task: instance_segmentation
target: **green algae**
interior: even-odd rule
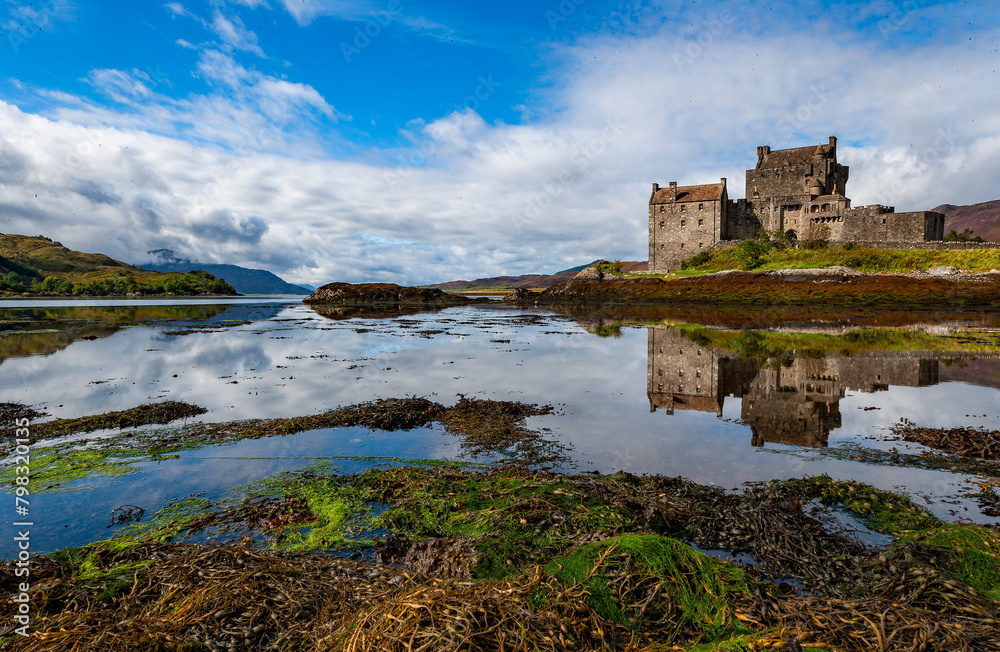
[[[93,483],[74,483],[85,478],[96,479],[101,477],[115,479],[136,473],[139,469],[130,462],[119,457],[114,451],[85,449],[71,450],[56,450],[33,455],[31,459],[31,473],[33,493],[54,492],[65,490],[78,490],[92,488]],[[13,483],[16,467],[8,466],[0,469],[0,483]]]
[[[165,429],[141,430],[89,442],[85,450],[73,442],[49,446],[51,453],[36,458],[33,473],[45,474],[46,481],[40,485],[42,491],[62,490],[67,483],[87,476],[118,476],[134,473],[138,462],[176,458],[180,452],[247,439],[294,434],[310,430],[359,426],[386,431],[409,430],[439,422],[447,432],[459,437],[463,454],[470,457],[487,456],[499,457],[497,464],[544,466],[572,463],[564,446],[523,425],[526,417],[551,413],[551,408],[516,402],[461,397],[451,408],[417,397],[381,399],[308,416],[213,423],[200,423]],[[132,427],[140,421],[175,417],[181,413],[189,416],[204,408],[169,402],[144,406],[126,411],[39,424],[32,432],[38,436],[63,435],[110,427]],[[14,466],[10,465],[0,470],[0,478],[13,478]],[[126,460],[120,467],[108,460]]]
[[[148,521],[129,524],[111,540],[121,544],[135,543],[145,541],[154,541],[162,543],[171,541],[192,528],[199,518],[203,518],[212,503],[199,494],[170,502],[152,515]]]
[[[588,592],[587,603],[606,619],[639,631],[654,625],[660,631],[664,625],[673,630],[660,641],[671,643],[685,630],[699,630],[707,641],[718,640],[752,631],[736,618],[733,600],[734,594],[750,592],[750,581],[744,572],[732,565],[710,557],[675,539],[653,535],[626,534],[604,541],[581,546],[566,556],[551,561],[543,570],[548,574],[553,575],[565,586],[585,585]],[[542,602],[547,598],[542,594],[537,599]]]
[[[820,500],[826,506],[838,506],[860,518],[870,529],[887,534],[900,534],[908,531],[933,527],[940,524],[939,520],[905,496],[881,490],[860,482],[848,480],[834,480],[825,474],[807,478],[786,480],[781,485],[781,492]]]
[[[915,542],[934,551],[943,568],[959,579],[982,592],[991,599],[1000,601],[1000,533],[996,529],[974,524],[940,524],[936,527],[909,533],[900,538],[900,543]]]

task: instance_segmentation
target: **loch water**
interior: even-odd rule
[[[403,313],[313,309],[296,297],[244,298],[225,300],[6,301],[0,304],[0,402],[25,403],[53,418],[92,415],[170,399],[195,404],[209,411],[186,422],[214,422],[306,415],[381,398],[421,396],[449,406],[461,396],[551,405],[552,413],[529,418],[527,426],[568,447],[570,460],[558,471],[663,474],[733,489],[745,482],[825,474],[903,492],[941,519],[992,522],[967,495],[971,478],[956,470],[932,470],[874,463],[856,451],[913,453],[924,448],[893,439],[890,428],[905,419],[919,426],[1000,428],[1000,349],[990,347],[1000,324],[988,318],[935,318],[895,324],[803,323],[754,331],[697,327],[687,313],[682,321],[666,312],[638,317],[492,304]],[[138,463],[134,472],[121,477],[90,477],[32,495],[33,543],[36,553],[80,545],[113,535],[109,514],[122,505],[136,505],[151,514],[169,502],[197,493],[211,499],[254,480],[328,460],[346,474],[376,463],[366,459],[496,461],[466,458],[455,437],[438,427],[384,433],[351,426],[194,448],[173,458]],[[74,435],[80,446],[116,431]],[[39,455],[50,442],[34,441],[32,454]],[[6,454],[12,452],[9,431],[2,438]]]

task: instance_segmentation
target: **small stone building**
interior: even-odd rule
[[[893,207],[875,205],[853,208],[845,192],[850,168],[837,162],[836,137],[831,136],[827,144],[773,151],[769,146],[757,147],[757,165],[746,173],[746,199],[729,200],[724,177],[718,184],[679,186],[672,181],[666,189],[654,183],[649,203],[649,272],[664,273],[700,251],[754,237],[762,229],[785,232],[793,241],[812,240],[892,243],[905,247],[907,243],[941,241],[944,234],[944,214],[927,211],[896,213]]]

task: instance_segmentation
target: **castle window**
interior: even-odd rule
[[[681,249],[684,249],[685,247],[685,243],[681,243],[680,246]]]
[[[704,205],[701,203],[699,203],[698,208],[699,212],[700,211],[704,210]]]
[[[661,369],[659,369],[657,373],[658,373],[658,376],[662,376],[663,374],[663,370]]]
[[[699,243],[699,247],[700,249],[703,248],[703,243]]]
[[[696,392],[701,392],[701,388],[700,386],[696,386]]]
[[[678,392],[683,392],[683,385],[678,385]]]
[[[684,375],[683,369],[678,371],[678,376],[681,377],[685,376]]]
[[[663,244],[661,244],[661,249],[662,251],[665,247],[665,245]]]
[[[665,207],[664,205],[660,205],[660,212],[661,214],[665,212]]]
[[[828,203],[824,204],[823,203],[822,210],[824,211],[828,211],[831,209],[831,205]]]
[[[699,370],[697,371],[696,372],[696,377],[701,377],[701,371]]]
[[[886,222],[886,218],[882,218],[882,223],[885,224]]]
[[[680,223],[680,224],[683,228],[686,224],[686,220],[682,219]]]
[[[703,218],[698,220],[698,225],[701,226],[703,226],[704,222]]]
[[[665,221],[661,220],[659,223],[660,228],[665,226]]]
[[[683,212],[685,211],[686,207],[685,205],[681,205],[680,207],[680,211]]]

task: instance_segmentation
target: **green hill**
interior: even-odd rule
[[[223,280],[203,271],[194,271],[187,273],[161,273],[147,271],[102,254],[74,251],[44,236],[29,236],[13,234],[0,234],[0,295],[85,296],[158,295],[166,294],[185,295],[237,295],[236,290]]]

